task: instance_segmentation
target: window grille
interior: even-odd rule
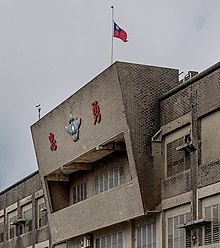
[[[86,182],[82,182],[84,183],[74,186],[73,191],[73,202],[76,203],[84,200],[87,199],[87,189]]]
[[[218,243],[220,242],[220,231],[219,227],[220,223],[220,204],[216,204],[205,208],[205,219],[213,221],[210,223],[205,225],[204,236],[204,241],[205,245],[213,244]]]
[[[171,142],[167,144],[167,175],[168,177],[176,174],[190,168],[190,155],[189,151],[185,150],[177,150],[177,146],[178,147],[184,144],[186,136],[185,136]]]
[[[124,168],[125,167],[121,166],[105,172],[105,173],[95,177],[95,194],[98,194],[108,190],[112,188],[120,185],[124,183]]]
[[[184,214],[170,218],[168,220],[168,248],[191,248],[191,231],[187,229],[181,228],[179,228],[180,225],[186,223],[190,221],[191,217],[191,213],[186,213],[188,214]]]
[[[101,237],[96,239],[96,248],[123,248],[123,233],[121,232],[117,232],[119,233],[116,233]]]
[[[137,228],[137,248],[156,248],[156,224],[154,223],[152,224],[150,224],[142,226]]]

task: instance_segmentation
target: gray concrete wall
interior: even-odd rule
[[[180,197],[184,194],[191,194],[191,203],[192,219],[195,220],[199,218],[204,217],[202,211],[201,202],[198,201],[198,192],[202,192],[201,195],[206,193],[206,188],[219,183],[220,179],[219,160],[220,162],[219,150],[220,146],[218,133],[220,116],[219,114],[220,102],[220,63],[217,64],[209,68],[195,77],[169,92],[162,97],[160,102],[161,114],[161,126],[168,126],[181,117],[190,113],[192,117],[190,121],[190,132],[193,144],[196,149],[192,150],[190,153],[190,170],[178,174],[170,177],[163,181],[163,193],[162,197],[166,203],[171,199]],[[184,125],[176,128],[176,130],[172,130],[172,132],[183,129]],[[166,135],[164,135],[161,140],[166,139]]]
[[[117,152],[112,154],[111,154],[98,161],[93,163],[91,170],[85,171],[80,171],[73,173],[69,176],[69,182],[64,182],[54,181],[48,182],[48,186],[50,193],[50,198],[52,202],[54,212],[59,210],[70,205],[74,204],[73,200],[74,190],[74,186],[82,184],[86,182],[87,195],[87,199],[93,197],[95,194],[95,177],[113,169],[123,166],[124,170],[124,183],[131,181],[131,176],[128,161],[127,154],[124,152]],[[105,192],[101,193],[105,195]]]
[[[50,232],[47,224],[41,228],[37,229],[35,220],[37,220],[36,211],[36,203],[38,198],[43,196],[42,186],[39,173],[37,171],[11,186],[0,193],[0,211],[4,213],[5,222],[4,229],[4,238],[5,236],[4,242],[0,244],[0,247],[9,248],[15,248],[13,247],[21,248],[25,248],[34,244],[45,241],[50,239]],[[17,219],[21,218],[21,211],[20,207],[23,205],[32,203],[32,231],[21,234],[18,232],[16,237],[8,240],[8,222],[7,215],[12,209],[17,210]]]
[[[112,188],[111,190],[105,192],[68,207],[49,215],[49,222],[51,227],[52,241],[54,243],[56,243],[72,237],[88,233],[98,229],[113,225],[130,219],[134,218],[143,214],[143,209],[141,204],[139,204],[141,201],[140,194],[138,190],[138,184],[137,180],[133,180],[133,181],[116,188]]]
[[[137,171],[141,192],[142,200],[144,205],[145,211],[154,210],[160,204],[161,198],[161,185],[162,175],[160,166],[153,166],[151,139],[154,134],[160,129],[160,118],[159,97],[174,87],[178,84],[178,70],[174,69],[157,67],[155,66],[133,65],[128,63],[118,63],[118,69],[124,104],[127,122],[129,127],[130,134],[135,163],[135,170]]]
[[[58,168],[70,162],[75,158],[88,151],[94,148],[98,145],[127,129],[126,122],[117,72],[117,65],[115,64],[109,68],[95,78],[61,104],[54,109],[43,118],[32,126],[32,132],[40,173],[43,177]],[[66,131],[64,127],[68,125],[69,119],[69,115],[72,110],[73,117],[81,118],[81,125],[79,131],[79,140],[75,143]],[[94,125],[91,102],[98,101],[101,112],[101,123]],[[57,144],[57,150],[51,153],[49,139],[48,141],[49,131],[54,134]]]
[[[31,195],[41,189],[42,189],[42,186],[40,178],[39,173],[34,173],[29,180],[25,178],[21,181],[21,183],[18,182],[17,184],[13,185],[8,189],[4,190],[5,191],[0,192],[0,210],[24,198],[29,195]]]
[[[173,121],[190,112],[192,113],[191,130],[193,137],[193,141],[197,149],[197,150],[191,153],[191,168],[198,167],[198,172],[194,176],[194,178],[198,178],[198,182],[193,182],[199,185],[199,187],[215,183],[219,180],[219,173],[218,166],[215,166],[220,159],[219,152],[220,145],[218,137],[219,137],[218,133],[220,116],[219,112],[220,104],[220,70],[218,64],[217,64],[200,74],[187,85],[181,89],[175,92],[162,100],[160,105],[161,109],[161,126],[167,125]]]

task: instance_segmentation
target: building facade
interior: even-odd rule
[[[0,193],[0,248],[47,248],[51,247],[50,244],[50,235],[47,218],[47,214],[45,205],[45,201],[41,182],[38,170],[27,177],[18,182],[1,192]]]
[[[220,62],[211,67],[170,91],[165,94],[160,100],[161,114],[161,128],[153,138],[152,146],[155,153],[155,163],[163,165],[164,178],[162,181],[162,194],[161,209],[164,216],[165,234],[164,247],[220,247],[220,234],[219,230],[220,216],[220,178],[219,163],[220,155],[219,151],[220,140],[219,136],[220,128],[219,119],[220,121]]]
[[[220,174],[219,170],[220,126],[220,62],[201,73],[190,72],[183,80],[179,82],[179,71],[175,69],[116,62],[37,122],[31,127],[38,165],[46,200],[52,247],[60,248],[78,248],[82,247],[107,248],[147,248],[220,247]]]

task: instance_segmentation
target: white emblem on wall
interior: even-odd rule
[[[65,127],[66,130],[70,135],[73,141],[77,141],[79,138],[79,129],[81,122],[81,118],[73,118],[72,116],[72,112],[70,115],[69,125]]]

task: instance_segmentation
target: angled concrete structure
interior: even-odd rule
[[[73,238],[87,235],[94,239],[93,232],[116,225],[132,226],[134,219],[155,213],[160,205],[161,191],[160,183],[162,174],[159,167],[154,167],[151,152],[151,137],[160,128],[159,109],[159,98],[178,84],[178,70],[158,67],[116,62],[78,91],[54,109],[31,127],[39,168],[48,202],[49,213],[48,217],[51,228],[52,241],[53,245],[64,243]],[[73,141],[65,128],[70,122],[70,112],[73,119],[81,119],[79,130],[79,137],[77,141]],[[101,114],[101,121],[94,124],[92,105],[94,101],[98,102]],[[48,137],[51,132],[54,136],[56,150],[51,149]],[[126,247],[132,247],[129,240]],[[87,194],[79,197],[77,194]]]

